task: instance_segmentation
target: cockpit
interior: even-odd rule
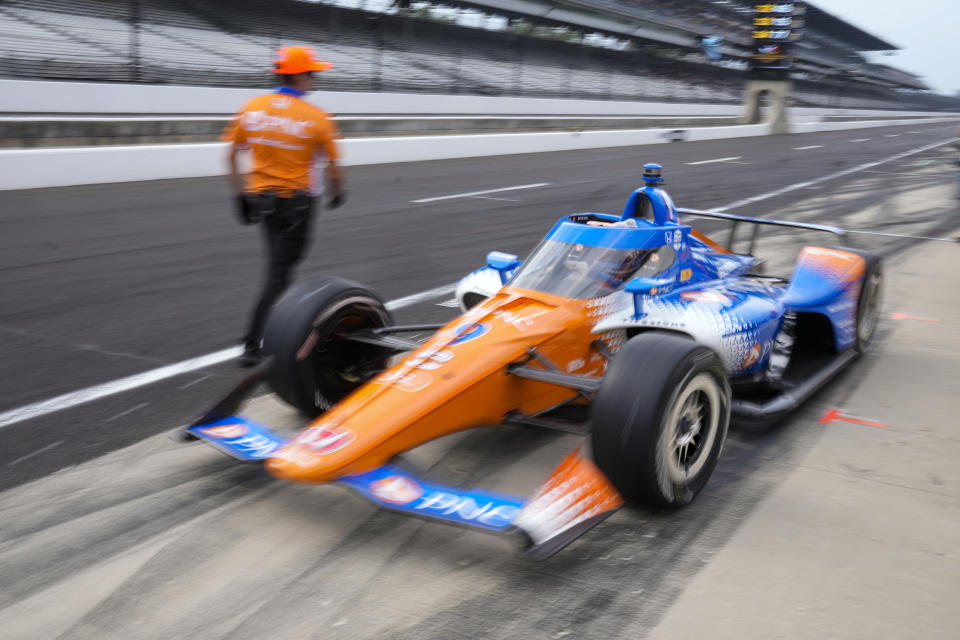
[[[602,297],[620,288],[627,281],[638,276],[653,276],[672,266],[676,256],[673,246],[664,243],[664,230],[646,221],[625,220],[602,214],[578,214],[567,217],[559,223],[523,264],[510,282],[514,286],[535,290],[567,298],[584,299]]]

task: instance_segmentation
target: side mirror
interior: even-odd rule
[[[506,283],[510,274],[514,271],[521,265],[522,261],[515,255],[497,251],[492,251],[486,255],[487,266],[498,271],[501,279],[501,283]]]
[[[634,314],[633,316],[636,320],[646,314],[643,309],[643,299],[663,294],[672,289],[673,280],[669,279],[651,278],[640,277],[627,282],[624,288],[626,292],[633,294]]]

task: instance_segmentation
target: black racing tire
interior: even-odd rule
[[[274,358],[267,382],[280,398],[306,415],[313,417],[323,413],[376,373],[386,368],[391,351],[379,346],[366,344],[338,337],[340,332],[383,327],[392,324],[390,313],[376,295],[362,285],[340,278],[326,277],[295,285],[279,300],[270,313],[264,333],[263,350],[265,356]]]
[[[868,349],[877,327],[882,299],[883,278],[882,261],[880,257],[867,252],[857,251],[866,261],[865,273],[862,285],[858,296],[856,318],[856,337],[855,348],[857,352],[862,353]]]
[[[605,375],[593,406],[593,425],[591,438],[594,460],[627,501],[650,507],[680,507],[690,503],[705,485],[715,469],[729,428],[731,393],[721,358],[711,349],[681,335],[653,331],[642,333],[630,339],[616,355]]]

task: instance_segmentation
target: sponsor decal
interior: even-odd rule
[[[294,444],[310,449],[315,455],[326,455],[342,449],[352,443],[356,438],[356,434],[351,430],[344,427],[321,425],[305,429],[295,440]]]
[[[682,231],[678,229],[673,232],[673,246],[675,251],[679,252],[682,246]]]
[[[311,130],[314,122],[309,120],[295,120],[287,117],[271,115],[264,111],[255,110],[245,112],[241,119],[241,127],[249,132],[278,132],[304,139],[313,137]]]
[[[466,323],[459,326],[454,331],[458,337],[450,343],[451,346],[471,341],[481,337],[487,333],[490,329],[490,324],[483,322],[478,323]]]
[[[423,488],[414,480],[402,475],[394,475],[371,483],[369,487],[371,494],[381,501],[398,505],[406,505],[422,497],[424,493]]]
[[[507,310],[497,310],[491,315],[502,320],[506,323],[511,325],[519,331],[526,331],[534,326],[533,319],[546,313],[546,309],[526,316],[522,316],[518,313]]]
[[[682,328],[686,327],[686,323],[681,321],[662,319],[653,319],[643,318],[637,323],[643,326],[673,328]]]
[[[754,365],[759,360],[762,353],[762,348],[760,344],[755,344],[741,363],[741,369],[747,369]]]
[[[583,368],[586,364],[586,360],[580,358],[570,361],[566,366],[566,370],[569,374]]]
[[[690,280],[692,277],[692,269],[687,268],[682,270],[681,269],[680,278],[681,282]]]
[[[408,371],[399,370],[401,371],[389,371],[382,374],[372,381],[373,384],[378,384],[388,386],[406,392],[411,393],[419,391],[425,388],[431,384],[434,379],[428,374],[420,370]]]
[[[394,465],[389,464],[364,473],[339,477],[336,482],[349,486],[375,502],[400,511],[492,530],[503,530],[509,527],[523,505],[523,499],[476,490],[460,489],[434,484],[415,477]]]
[[[454,357],[454,353],[449,350],[440,350],[433,349],[415,354],[408,359],[406,364],[413,368],[425,370],[434,370],[439,368]]]
[[[212,445],[238,459],[250,461],[263,459],[272,455],[284,446],[285,441],[264,426],[238,418],[231,418],[209,425],[192,427],[187,430]]]
[[[222,439],[229,439],[242,437],[248,433],[249,427],[241,422],[236,424],[231,424],[200,428],[199,430],[202,434],[213,438]]]
[[[249,458],[256,459],[260,459],[265,458],[271,455],[283,445],[261,434],[253,434],[233,440],[226,441],[225,444],[229,445],[246,453]]]
[[[696,302],[718,304],[728,306],[732,304],[732,300],[727,296],[721,293],[713,291],[691,291],[680,293],[681,297],[686,300]]]
[[[502,528],[508,526],[520,511],[519,507],[507,504],[500,504],[482,499],[478,501],[471,497],[443,491],[433,491],[419,500],[412,508],[415,512],[419,512],[425,515],[442,516],[448,519],[474,523],[493,528]]]

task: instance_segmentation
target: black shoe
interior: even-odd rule
[[[251,367],[260,363],[263,357],[260,349],[259,348],[247,346],[242,354],[238,357],[238,363],[240,367]]]

